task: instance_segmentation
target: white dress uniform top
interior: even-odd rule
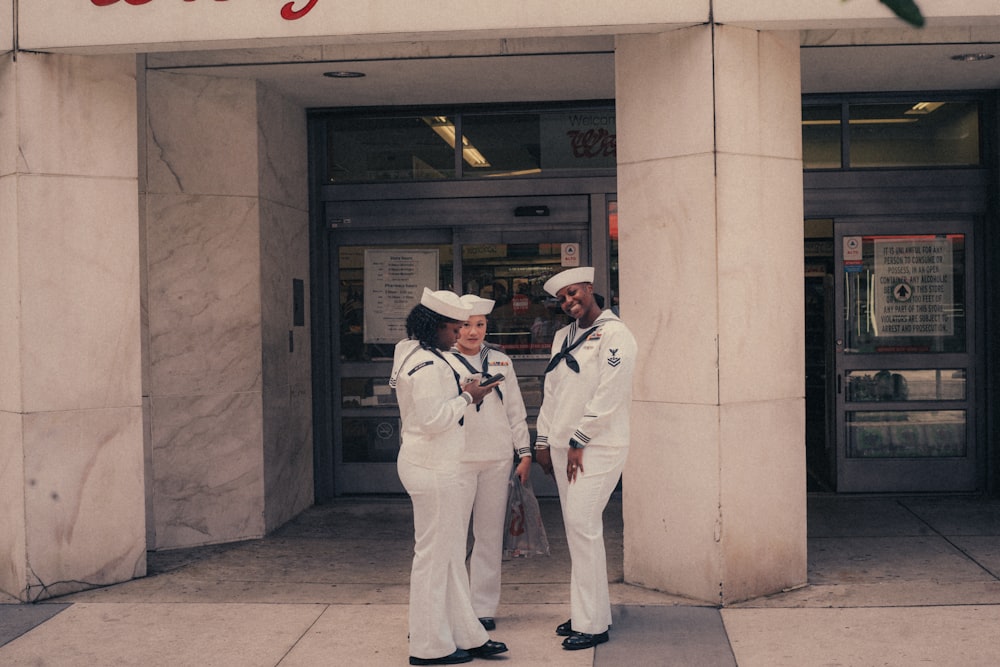
[[[629,448],[629,416],[632,393],[632,382],[637,353],[636,340],[623,322],[611,310],[603,310],[590,329],[581,332],[576,321],[559,330],[553,339],[551,368],[544,380],[544,398],[537,421],[536,447],[548,445],[556,478],[571,557],[571,620],[573,631],[591,634],[604,633],[612,623],[603,532],[603,511],[618,482]],[[583,473],[570,485],[565,474],[570,438],[584,445]]]
[[[413,503],[415,545],[410,584],[409,623],[411,657],[434,658],[448,655],[459,649],[478,647],[490,639],[472,609],[465,560],[466,529],[470,515],[463,513],[463,483],[458,473],[458,460],[465,441],[460,423],[469,402],[460,393],[455,372],[443,356],[449,353],[424,347],[417,341],[406,339],[396,345],[390,384],[395,388],[402,422],[401,445],[397,463],[399,476]]]
[[[504,374],[504,379],[480,404],[466,407],[464,420],[465,446],[461,458],[460,475],[469,482],[465,504],[472,513],[474,544],[469,564],[472,605],[479,618],[493,618],[499,603],[501,590],[501,572],[504,526],[514,453],[520,456],[530,455],[530,437],[526,421],[526,411],[512,362],[508,355],[484,343],[477,355],[465,355],[454,349],[452,353],[459,362],[454,365],[464,381],[471,377],[479,378],[483,374]]]

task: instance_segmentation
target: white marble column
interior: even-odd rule
[[[625,576],[628,582],[724,605],[806,582],[806,511],[804,449],[804,356],[802,264],[802,187],[798,35],[707,25],[662,34],[619,37],[616,44],[619,203],[622,316],[635,331],[642,355],[634,389],[632,450],[624,476]]]
[[[312,504],[311,402],[308,327],[292,323],[292,278],[308,280],[307,148],[305,112],[250,80],[146,72],[146,164],[145,219],[148,331],[147,385],[151,444],[153,548],[171,548],[259,537]]]
[[[20,53],[16,62],[6,55],[0,65],[0,404],[0,591],[22,600],[36,600],[145,575],[140,347],[135,58],[131,56],[86,57]]]

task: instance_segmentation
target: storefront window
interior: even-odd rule
[[[462,245],[463,293],[474,294],[496,301],[489,319],[487,341],[510,355],[548,355],[555,331],[570,322],[556,300],[545,293],[542,287],[546,280],[561,269],[563,243],[477,243]],[[522,391],[527,380],[522,378]]]
[[[906,458],[929,457],[960,457],[966,454],[966,414],[963,410],[929,411],[853,412],[847,413],[847,454],[849,458]]]
[[[913,103],[893,104],[849,105],[850,167],[977,166],[980,162],[979,149],[979,104],[968,102],[917,101]]]
[[[842,165],[841,119],[842,111],[841,104],[833,105],[805,106],[802,111],[802,136],[803,168],[808,169],[839,169]]]
[[[884,369],[876,371],[851,371],[847,372],[847,400],[855,402],[930,401],[955,400],[960,401],[966,400],[966,372],[962,369]]]
[[[324,121],[327,138],[326,181],[330,183],[407,181],[497,177],[568,176],[592,173],[612,174],[616,168],[616,116],[613,107],[601,106],[591,108],[456,113],[431,110],[416,113],[371,115],[333,114]]]
[[[614,110],[583,110],[560,112],[492,114],[467,114],[463,116],[463,132],[469,141],[476,145],[487,164],[463,171],[466,177],[547,175],[573,175],[583,171],[616,169],[616,118]]]
[[[328,182],[359,182],[444,179],[455,178],[454,148],[441,133],[455,127],[448,117],[412,116],[337,116],[327,119],[327,158],[326,173]]]
[[[804,169],[907,168],[914,167],[978,167],[981,163],[980,103],[974,101],[942,100],[933,97],[892,103],[805,104],[802,109],[802,149]]]

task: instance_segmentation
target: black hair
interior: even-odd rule
[[[406,320],[406,331],[408,338],[419,341],[423,346],[437,348],[438,332],[442,324],[458,322],[457,321],[437,313],[419,303],[410,312]]]

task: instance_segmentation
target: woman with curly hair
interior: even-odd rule
[[[462,509],[464,492],[458,466],[465,440],[461,422],[467,406],[481,401],[494,385],[460,384],[458,375],[442,354],[456,343],[459,330],[472,311],[452,292],[445,290],[433,292],[425,287],[420,303],[411,310],[406,321],[407,338],[397,343],[389,384],[395,389],[401,417],[401,444],[397,462],[397,471],[413,505],[415,546],[410,580],[409,649],[411,665],[457,664],[508,651],[505,644],[491,640],[472,608],[465,558],[466,534],[470,514]]]

